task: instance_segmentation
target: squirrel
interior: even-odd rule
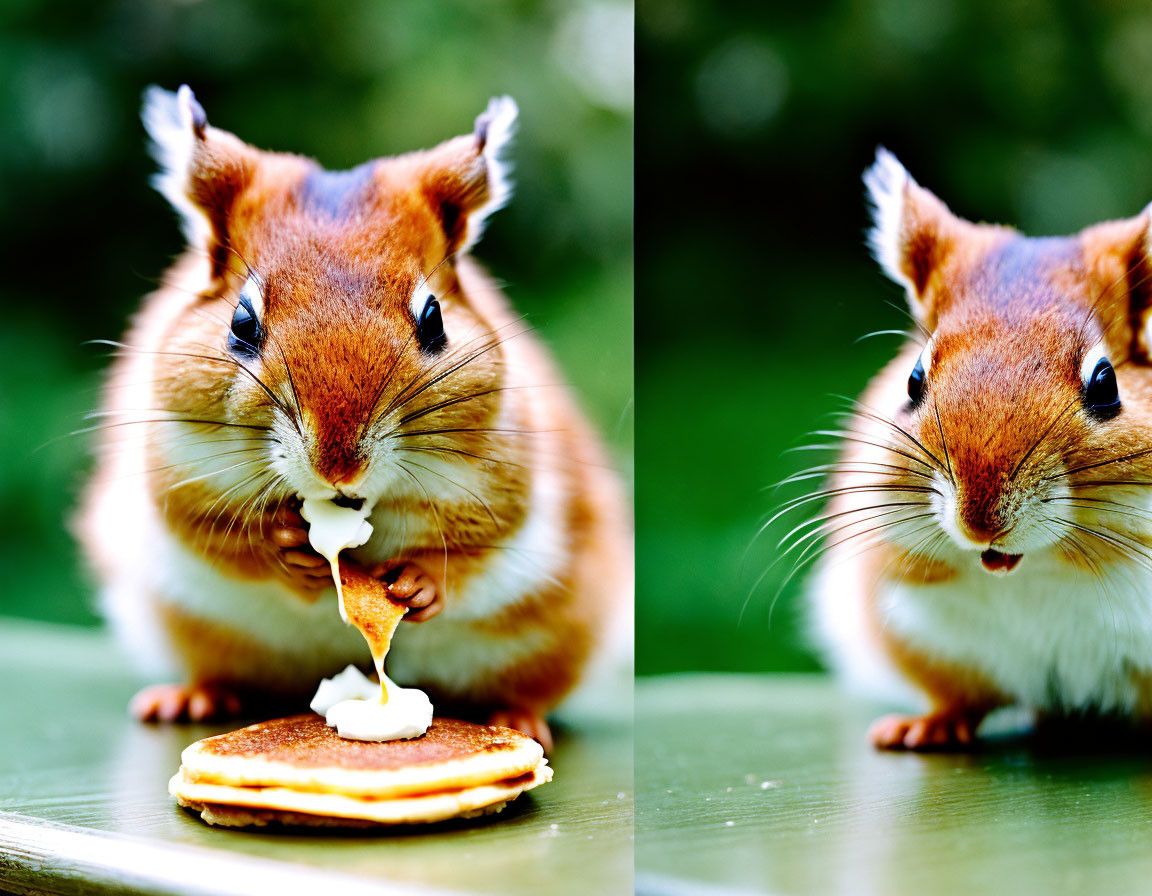
[[[872,725],[869,739],[880,749],[963,749],[973,744],[981,721],[995,708],[1017,704],[1045,717],[1097,712],[1139,721],[1152,718],[1152,372],[1149,356],[1149,210],[1129,219],[1101,223],[1068,237],[1031,238],[1013,229],[963,221],[910,176],[893,155],[881,149],[864,179],[875,212],[870,245],[883,271],[904,289],[921,338],[910,340],[868,386],[854,409],[826,490],[802,500],[828,498],[828,505],[797,537],[824,538],[823,552],[810,587],[815,632],[831,665],[855,685],[923,702],[921,714],[886,716]]]
[[[179,214],[188,245],[134,319],[106,379],[96,467],[74,526],[99,583],[103,612],[134,658],[154,676],[180,676],[180,683],[144,688],[130,705],[141,720],[196,720],[241,714],[260,698],[305,699],[321,678],[368,656],[360,634],[340,621],[328,562],[310,546],[300,501],[309,497],[369,510],[372,538],[346,554],[410,606],[388,658],[391,677],[551,744],[545,715],[575,685],[607,630],[631,610],[631,531],[621,490],[600,442],[563,384],[541,341],[515,316],[499,290],[469,255],[487,220],[512,194],[507,154],[518,111],[510,97],[493,99],[470,133],[423,151],[370,161],[348,171],[329,171],[302,156],[258,150],[209,122],[189,87],[175,91],[146,90],[142,115],[160,170],[153,183]]]

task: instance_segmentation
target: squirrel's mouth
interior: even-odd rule
[[[981,553],[981,561],[983,566],[988,572],[998,575],[1006,575],[1012,572],[1022,558],[1022,554],[1008,554],[989,548]]]

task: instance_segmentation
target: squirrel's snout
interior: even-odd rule
[[[962,507],[957,515],[956,527],[961,536],[974,548],[985,548],[1006,534],[1006,529],[999,520],[982,514],[973,514]]]
[[[999,502],[992,510],[972,502],[957,506],[954,536],[963,548],[980,551],[981,566],[992,575],[1007,575],[1014,571],[1022,557],[1022,553],[1017,553],[1000,550],[1013,527],[1007,524],[999,509]]]
[[[355,492],[357,486],[364,480],[367,469],[366,459],[358,453],[335,450],[322,452],[314,461],[313,465],[318,475],[344,495]]]
[[[973,548],[986,548],[1006,534],[1010,526],[1004,506],[1005,502],[1000,494],[983,491],[973,494],[971,489],[961,489],[961,493],[957,496],[956,517],[956,528],[960,536]]]

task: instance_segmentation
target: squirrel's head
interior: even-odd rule
[[[386,457],[406,430],[459,431],[494,416],[501,366],[492,327],[460,292],[452,262],[477,241],[487,217],[510,198],[509,168],[502,156],[513,133],[518,109],[510,98],[493,99],[470,132],[428,150],[374,160],[347,171],[329,171],[301,156],[261,151],[212,126],[189,88],[185,85],[174,93],[151,87],[144,96],[143,118],[161,168],[153,183],[179,213],[190,247],[203,255],[204,278],[197,307],[182,320],[168,347],[204,356],[167,381],[169,406],[182,407],[194,396],[216,414],[266,428],[275,444],[274,465],[297,494],[378,496],[397,471]]]
[[[924,486],[937,523],[956,548],[980,552],[989,571],[1010,572],[1023,552],[1073,541],[1084,563],[1117,546],[1106,543],[1114,535],[1082,533],[1085,514],[1118,494],[1090,482],[1124,480],[1134,459],[1121,459],[1149,444],[1152,390],[1144,323],[1152,298],[1148,254],[1149,214],[1092,226],[1071,237],[1029,238],[1007,227],[971,223],[954,215],[936,196],[917,184],[891,153],[881,150],[864,179],[875,211],[870,246],[887,275],[905,288],[910,309],[924,336],[919,352],[905,352],[892,376],[892,405],[883,410],[904,433],[889,432]],[[1114,513],[1107,524],[1124,528]]]

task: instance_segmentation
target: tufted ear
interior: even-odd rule
[[[182,85],[175,94],[152,85],[143,93],[142,120],[151,140],[150,149],[160,168],[152,180],[153,186],[168,199],[180,217],[185,236],[191,246],[204,249],[212,259],[214,277],[225,266],[228,242],[228,220],[234,201],[251,180],[257,161],[257,152],[231,134],[209,126],[203,109],[187,85]]]
[[[1133,360],[1142,363],[1152,363],[1152,240],[1152,204],[1135,217],[1104,222],[1082,230],[1078,236],[1086,268],[1091,271],[1102,285],[1093,309],[1108,339],[1112,339],[1125,332],[1131,332],[1131,344],[1127,346],[1113,346],[1114,350],[1127,352]]]
[[[913,311],[920,318],[926,317],[929,311],[925,304],[926,291],[933,273],[952,249],[965,227],[973,226],[956,216],[933,194],[916,183],[894,155],[879,147],[874,164],[864,173],[864,181],[872,207],[873,223],[868,239],[873,254],[889,278],[905,287]]]
[[[487,218],[510,200],[512,191],[511,165],[507,157],[515,131],[518,113],[517,104],[509,97],[492,98],[484,112],[476,119],[472,134],[449,140],[423,154],[421,183],[425,197],[440,219],[451,252],[467,251],[478,241]]]

